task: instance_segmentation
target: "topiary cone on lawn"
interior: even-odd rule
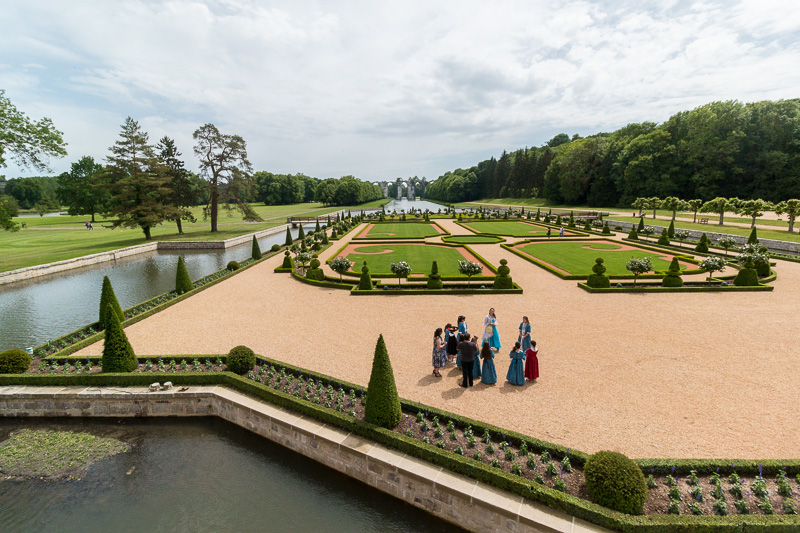
[[[254,234],[252,242],[252,251],[251,256],[253,260],[258,260],[262,258],[262,253],[260,249],[260,247],[256,238]]]
[[[107,308],[108,323],[105,330],[105,336],[101,362],[102,372],[131,372],[136,369],[137,365],[136,357],[118,318],[110,305]]]
[[[400,402],[389,357],[383,337],[380,335],[375,348],[372,370],[366,397],[365,420],[373,424],[392,430],[400,421],[402,416]]]
[[[99,313],[99,322],[101,327],[105,328],[109,320],[106,316],[110,305],[111,310],[116,314],[120,322],[124,320],[124,314],[116,297],[110,281],[108,277],[104,275],[102,286]]]
[[[181,294],[191,291],[194,287],[186,266],[183,257],[179,255],[176,274],[176,287],[175,289],[176,293]]]

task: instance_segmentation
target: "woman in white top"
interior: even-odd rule
[[[483,326],[484,330],[482,339],[488,341],[491,347],[495,349],[495,351],[499,350],[501,347],[499,336],[497,329],[497,319],[494,308],[490,308],[489,312],[484,320]]]

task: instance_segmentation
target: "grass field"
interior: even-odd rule
[[[55,217],[27,217],[13,219],[18,223],[25,222],[27,227],[17,232],[0,231],[0,272],[63,260],[146,243],[142,231],[138,229],[111,229],[102,227],[111,225],[111,221],[98,218],[92,231],[84,229],[83,223],[92,219],[88,216],[59,216]],[[193,207],[192,211],[198,221],[193,224],[183,222],[184,235],[179,235],[174,223],[163,224],[152,229],[153,240],[185,240],[189,241],[222,240],[284,224],[287,216],[298,215],[319,216],[342,209],[337,207],[324,207],[318,203],[305,203],[285,206],[267,206],[260,204],[250,205],[265,221],[257,223],[245,223],[238,211],[221,210],[218,222],[218,232],[210,233],[210,221],[203,220],[202,207]],[[374,202],[361,206],[351,207],[355,215],[358,209],[376,206],[381,202]]]
[[[363,232],[357,238],[422,238],[442,235],[433,224],[421,223],[414,222],[410,223],[375,223],[365,235]]]
[[[460,248],[420,244],[392,244],[382,245],[359,245],[346,258],[355,263],[353,269],[360,273],[362,262],[366,260],[372,276],[393,276],[390,266],[392,262],[406,261],[412,269],[412,274],[430,274],[432,261],[437,260],[440,274],[444,276],[460,276],[458,268],[458,261],[467,259],[461,252]],[[494,275],[488,268],[484,268],[482,275]],[[389,249],[391,253],[384,253]]]
[[[667,270],[673,255],[667,253],[661,254],[652,252],[642,249],[631,250],[627,245],[621,245],[609,242],[563,242],[554,242],[532,243],[517,247],[517,249],[572,275],[587,276],[591,274],[596,258],[602,257],[607,270],[606,275],[610,276],[631,275],[630,271],[626,269],[625,264],[632,257],[641,258],[650,257],[654,270]]]
[[[518,237],[541,237],[546,235],[547,231],[546,227],[533,224],[521,221],[506,221],[485,221],[463,222],[463,225],[472,231],[485,234]],[[558,230],[553,228],[551,234],[554,238],[558,236]],[[565,235],[579,235],[565,229]]]
[[[709,224],[703,224],[688,222],[678,218],[675,225],[677,229],[697,230],[706,232],[725,233],[733,235],[748,236],[752,230],[748,227],[744,227],[727,225],[720,226],[714,222],[712,217]],[[759,238],[785,241],[800,242],[800,234],[795,232],[791,233],[787,231],[758,229],[757,231]],[[656,219],[649,219],[645,218],[645,225],[662,228],[669,227],[670,220]],[[606,218],[612,227],[615,220],[620,221],[638,223],[639,217],[629,217],[613,216]]]
[[[492,244],[505,241],[501,237],[497,236],[481,235],[454,235],[450,236],[445,236],[442,240],[446,242],[460,244]]]

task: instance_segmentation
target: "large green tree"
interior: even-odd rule
[[[731,199],[723,197],[717,197],[704,203],[700,208],[700,212],[707,213],[712,213],[719,214],[719,225],[723,225],[725,212],[734,208],[736,204],[735,200],[739,199]]]
[[[777,215],[785,214],[787,215],[788,223],[788,230],[791,234],[793,230],[796,218],[800,213],[800,199],[790,199],[779,203],[775,207],[775,211]]]
[[[67,208],[70,215],[91,215],[91,221],[95,223],[95,214],[104,212],[109,208],[110,196],[108,188],[103,186],[104,167],[98,163],[90,156],[84,156],[76,162],[71,164],[70,171],[63,173],[57,178],[58,184],[57,194],[60,202]]]
[[[191,177],[191,173],[184,168],[184,163],[181,159],[181,154],[178,150],[173,139],[163,136],[155,148],[162,164],[161,170],[168,179],[167,185],[169,190],[166,200],[170,205],[176,209],[176,215],[173,219],[176,223],[179,234],[183,234],[181,221],[197,222],[189,207],[193,205],[196,196],[195,187]]]
[[[6,166],[6,158],[8,154],[19,166],[30,167],[40,171],[49,170],[45,160],[50,157],[61,157],[67,154],[61,132],[55,128],[50,118],[43,118],[37,121],[33,121],[24,113],[18,110],[5,95],[5,91],[0,89],[0,167]]]
[[[765,210],[775,209],[774,208],[773,204],[762,199],[754,199],[742,201],[736,206],[736,211],[737,213],[751,218],[751,228],[755,226],[756,218],[763,216]]]
[[[232,203],[239,209],[246,221],[258,221],[262,220],[245,201],[244,197],[252,193],[254,187],[251,164],[248,159],[245,140],[240,136],[221,133],[214,124],[205,124],[194,132],[193,137],[196,142],[194,153],[200,160],[201,175],[209,182],[210,194],[207,210],[211,223],[211,232],[218,232],[218,215],[220,201],[228,208]]]
[[[181,211],[170,203],[171,190],[169,186],[170,180],[163,165],[148,141],[148,134],[142,130],[137,121],[127,116],[119,138],[110,149],[111,154],[106,158],[108,163],[106,177],[111,195],[111,206],[110,213],[114,218],[113,227],[141,227],[147,241],[151,239],[151,229],[166,220],[173,220],[182,215]]]

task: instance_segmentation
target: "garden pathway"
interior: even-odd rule
[[[797,303],[800,299],[800,264],[779,261],[774,293],[589,294],[495,245],[474,245],[474,249],[495,265],[505,257],[514,279],[525,289],[523,295],[351,296],[347,291],[315,288],[271,271],[281,262],[282,254],[125,329],[138,355],[223,353],[242,343],[269,357],[359,383],[368,384],[375,341],[381,332],[386,340],[401,396],[588,452],[612,448],[636,457],[749,458],[800,458],[800,431],[794,410],[800,403],[800,350],[796,349],[800,331]],[[500,383],[466,390],[456,386],[460,372],[449,366],[442,379],[431,376],[432,330],[465,314],[472,332],[480,332],[483,317],[491,306],[496,307],[503,347],[496,360]],[[520,316],[529,315],[540,350],[541,379],[517,388],[503,381]],[[449,219],[440,223],[453,234],[468,233]],[[100,354],[100,342],[83,350],[80,354]],[[337,244],[321,255],[323,260],[339,248]]]

